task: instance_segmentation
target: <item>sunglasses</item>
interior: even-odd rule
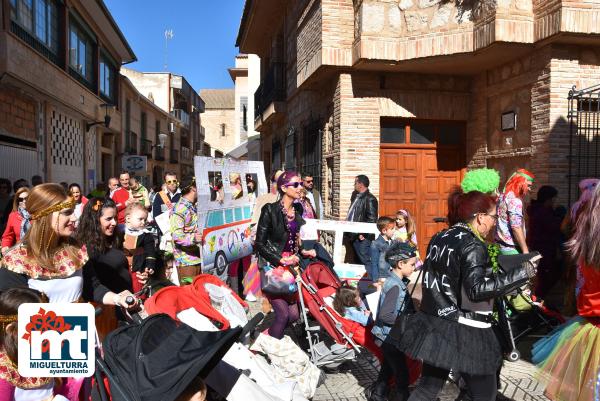
[[[306,180],[304,181],[308,184],[309,183],[313,183],[314,180]]]
[[[18,197],[18,201],[21,202],[25,202],[27,199],[27,197]]]
[[[180,182],[177,180],[168,180],[167,179],[166,184],[177,184]]]
[[[292,182],[294,183],[290,183],[283,186],[288,187],[290,187],[297,188],[301,186],[303,184],[300,182]]]

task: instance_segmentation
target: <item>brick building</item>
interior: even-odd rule
[[[169,132],[174,125],[174,117],[159,107],[141,93],[137,89],[126,76],[121,76],[121,104],[124,104],[120,141],[120,147],[122,155],[141,155],[147,157],[147,167],[145,171],[133,171],[140,176],[146,186],[161,185],[164,180],[163,176],[166,171],[180,172],[179,165],[171,160],[171,149],[179,150],[180,141],[177,137],[177,132]],[[161,134],[165,144],[161,147]]]
[[[39,174],[47,181],[77,183],[84,186],[84,190],[90,190],[100,178],[96,172],[101,171],[111,174],[118,163],[114,156],[115,138],[121,127],[122,106],[119,101],[119,69],[122,64],[135,61],[136,57],[102,1],[74,1],[42,0],[36,1],[11,0],[0,2],[0,176],[11,179],[24,178],[29,181],[32,175]],[[107,114],[110,118],[110,124],[105,124]]]
[[[201,120],[200,113],[204,113],[205,107],[204,102],[183,76],[176,75],[168,72],[160,73],[139,72],[128,68],[121,68],[121,74],[129,79],[136,89],[140,93],[161,109],[170,115],[168,124],[163,128],[168,135],[168,153],[164,156],[179,175],[193,175],[193,155],[202,153],[204,146],[204,132],[201,126]],[[138,136],[136,132],[132,132],[130,127],[125,126],[123,130],[125,146],[133,146],[142,135]],[[152,140],[146,135],[145,140]]]
[[[563,203],[566,198],[569,161],[568,93],[573,85],[583,88],[600,83],[600,2],[581,0],[485,0],[469,1],[413,0],[314,0],[308,1],[246,0],[237,40],[241,52],[257,54],[261,59],[261,84],[255,95],[255,129],[261,133],[262,153],[267,169],[285,167],[311,171],[319,177],[328,218],[345,218],[355,175],[363,173],[371,177],[371,190],[380,200],[380,214],[390,214],[402,206],[417,216],[420,244],[426,244],[430,236],[444,226],[435,219],[446,215],[446,195],[452,186],[458,184],[467,168],[482,166],[497,168],[504,178],[517,166],[529,167],[537,176],[536,186],[550,183],[559,189]]]

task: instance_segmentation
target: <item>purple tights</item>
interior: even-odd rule
[[[294,322],[299,319],[299,311],[297,301],[291,304],[284,298],[268,298],[271,304],[275,315],[274,321],[268,330],[269,335],[275,338],[279,339],[283,338],[284,331],[288,324]]]

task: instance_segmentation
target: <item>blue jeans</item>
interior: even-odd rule
[[[361,240],[357,239],[352,242],[353,248],[361,264],[365,265],[365,271],[368,272],[371,263],[370,252],[371,244],[371,240],[367,239]],[[365,295],[367,295],[376,291],[375,287],[372,286],[372,278],[365,274],[358,283],[358,287],[361,298],[368,306]]]
[[[368,272],[368,266],[372,265],[371,264],[370,251],[371,244],[371,240],[367,239],[361,240],[355,239],[352,244],[354,250],[361,264],[365,265],[365,268]]]

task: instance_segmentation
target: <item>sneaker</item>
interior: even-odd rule
[[[249,292],[246,296],[245,299],[246,301],[251,302],[256,302],[257,300],[257,299],[253,293]]]

